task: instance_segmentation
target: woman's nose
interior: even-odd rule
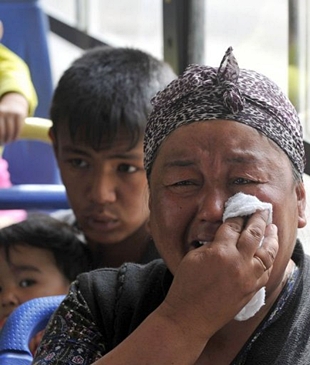
[[[199,201],[198,212],[198,218],[201,220],[211,222],[217,222],[222,221],[223,213],[224,213],[225,203],[228,198],[227,194],[220,191],[211,190],[211,191],[207,191],[202,193]]]
[[[97,204],[107,204],[115,202],[116,198],[117,182],[115,177],[110,173],[101,173],[93,179],[90,184],[90,188],[89,193],[91,201]]]

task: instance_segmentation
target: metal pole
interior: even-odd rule
[[[189,0],[189,10],[188,43],[188,56],[187,63],[195,63],[202,64],[204,61],[205,34],[205,0]]]
[[[163,0],[163,16],[164,52],[164,59],[170,64],[177,74],[181,74],[189,63],[202,63],[204,54],[204,18],[205,20],[204,6],[205,0]]]
[[[88,32],[88,5],[89,5],[86,0],[76,0],[76,20],[77,24],[76,25],[79,30],[86,33]]]
[[[288,51],[289,65],[289,71],[288,94],[291,101],[294,105],[298,112],[300,109],[300,78],[299,74],[300,66],[300,51],[301,47],[300,32],[299,33],[300,25],[299,8],[298,1],[294,0],[288,0],[288,7],[289,15],[288,13],[289,25],[288,23],[289,31],[288,37],[289,47]]]

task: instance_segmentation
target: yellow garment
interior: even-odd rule
[[[10,92],[14,92],[22,94],[25,97],[29,104],[29,116],[32,116],[34,112],[38,102],[36,92],[32,83],[29,69],[26,63],[18,56],[7,48],[2,44],[0,44],[0,98],[5,94]]]

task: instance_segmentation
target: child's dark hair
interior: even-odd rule
[[[101,148],[103,142],[107,143],[107,149],[112,146],[115,138],[121,127],[129,136],[129,149],[133,147],[144,134],[146,121],[151,109],[150,99],[176,77],[170,66],[166,63],[157,59],[146,53],[139,50],[127,48],[114,48],[106,46],[100,46],[87,51],[66,70],[60,79],[54,93],[50,114],[53,125],[53,131],[57,142],[57,129],[59,125],[64,123],[68,125],[71,139],[75,141],[76,134],[81,133],[85,142],[97,150]]]
[[[4,248],[8,262],[10,259],[10,252],[11,248],[21,245],[35,247],[48,250],[54,255],[56,265],[65,277],[71,282],[75,279],[78,274],[90,270],[91,266],[90,252],[86,244],[81,241],[77,236],[73,228],[67,224],[51,217],[46,214],[32,214],[25,220],[0,229],[0,246]]]

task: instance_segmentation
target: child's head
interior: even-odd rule
[[[89,255],[87,246],[77,238],[72,228],[64,223],[45,215],[38,214],[30,217],[26,220],[1,229],[0,236],[0,329],[9,314],[18,306],[28,300],[38,297],[66,294],[71,283],[79,273],[90,269]]]
[[[119,133],[125,132],[129,147],[133,147],[143,137],[146,121],[151,109],[150,100],[157,92],[165,87],[176,76],[169,65],[140,50],[128,48],[117,48],[102,46],[89,50],[72,64],[61,77],[54,94],[50,113],[53,124],[52,131],[57,140],[59,128],[65,124],[68,128],[73,141],[82,133],[84,141],[96,150],[102,148],[102,144],[112,146]]]
[[[169,65],[139,50],[124,48],[99,47],[88,51],[65,71],[59,82],[54,94],[51,110],[51,117],[53,124],[50,134],[52,138],[56,156],[69,201],[76,217],[77,222],[93,252],[99,247],[111,248],[119,258],[124,251],[132,253],[136,250],[142,252],[142,242],[146,235],[144,232],[149,214],[147,202],[147,183],[143,163],[143,138],[147,117],[151,110],[151,98],[171,81],[175,76]],[[130,248],[125,241],[131,243]],[[127,257],[124,261],[131,261]]]

